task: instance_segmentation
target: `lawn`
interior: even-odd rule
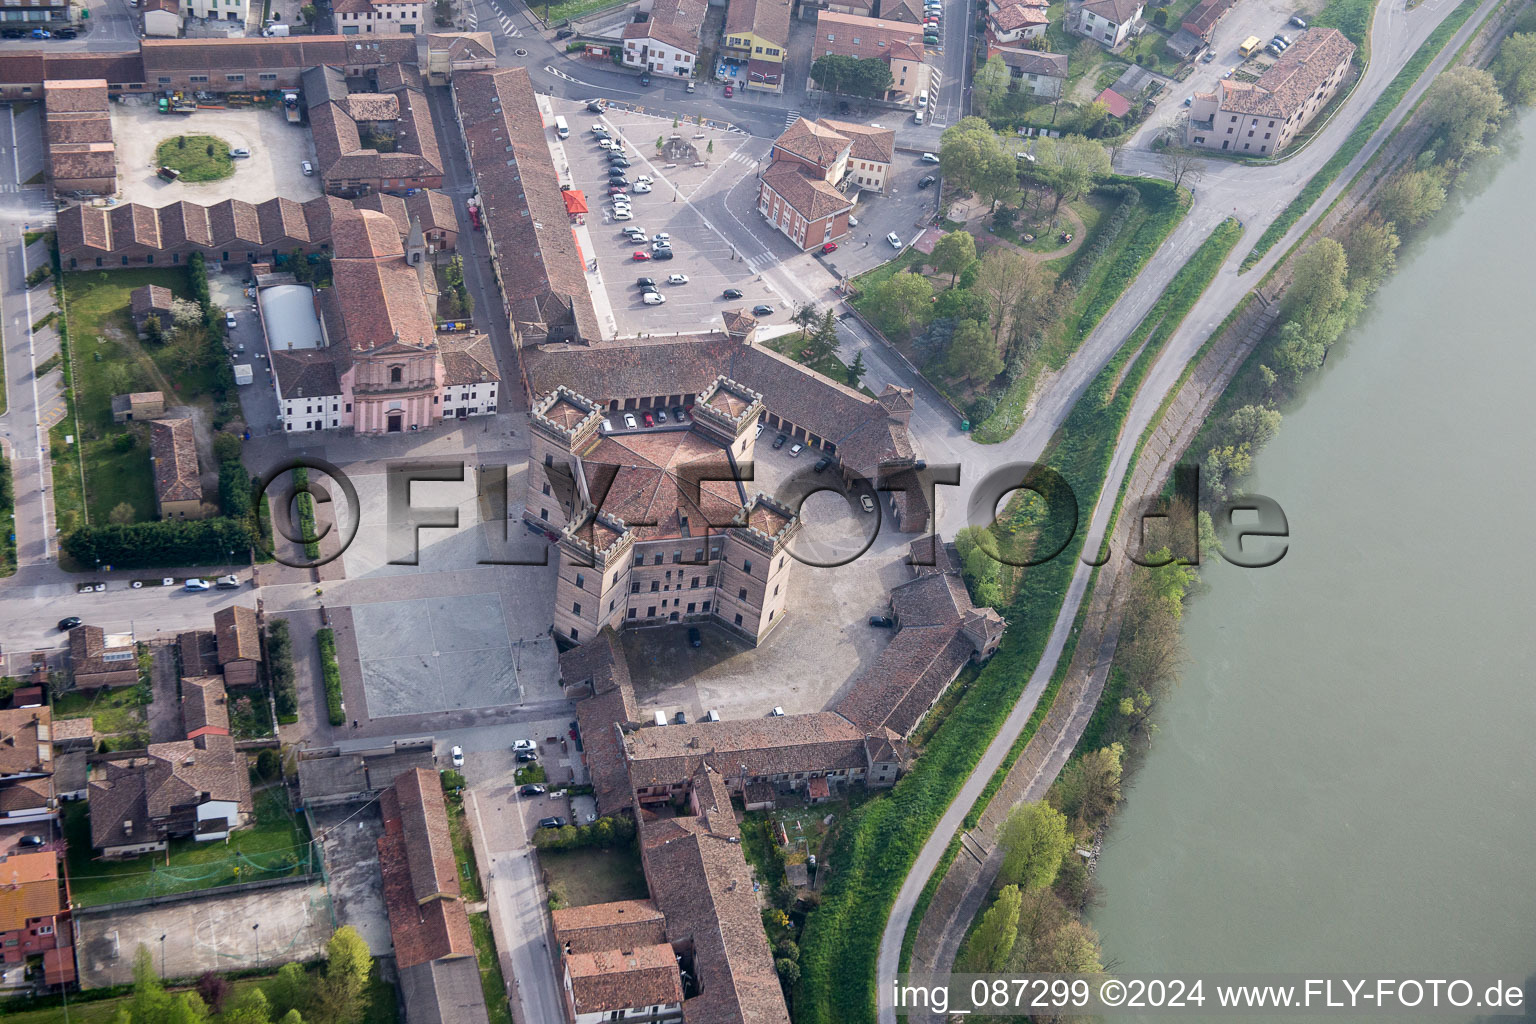
[[[848,366],[834,354],[828,354],[825,358],[808,362],[804,353],[804,335],[797,333],[780,336],[765,343],[767,347],[780,354],[784,355],[841,384],[848,384]],[[873,392],[861,385],[854,385],[865,394],[874,397]]]
[[[465,899],[471,901],[483,900],[484,896],[461,797],[456,790],[445,791],[451,838],[457,864],[462,894]],[[443,781],[448,781],[446,774]]]
[[[232,735],[237,739],[254,739],[273,735],[270,707],[265,690],[259,686],[231,688],[228,693]]]
[[[563,851],[540,850],[539,857],[549,890],[558,893],[565,906],[584,906],[613,901],[647,898],[648,892],[638,851],[632,844],[608,849],[591,848]]]
[[[156,149],[156,160],[158,164],[181,171],[181,180],[188,182],[204,182],[220,180],[232,176],[234,164],[228,143],[218,137],[206,135],[178,135],[161,140]]]
[[[138,686],[131,685],[117,688],[104,688],[89,692],[69,692],[55,699],[53,706],[53,718],[66,719],[90,716],[93,720],[93,728],[97,733],[110,734],[143,732],[146,723]]]
[[[168,287],[180,298],[189,297],[186,271],[179,268],[144,268],[69,274],[64,280],[75,407],[78,413],[80,436],[76,438],[86,471],[85,500],[80,500],[78,475],[72,462],[60,462],[55,478],[59,504],[69,515],[59,517],[61,534],[72,530],[82,504],[92,522],[106,522],[112,509],[123,502],[131,507],[138,522],[155,517],[153,479],[149,466],[148,431],[144,425],[120,426],[112,422],[111,403],[112,395],[141,390],[166,390],[168,404],[192,399],[207,391],[211,381],[205,373],[181,374],[157,364],[164,352],[149,353],[136,337],[129,311],[130,293],[146,283]],[[63,453],[62,435],[74,433],[73,421],[67,419],[53,430],[54,447]]]
[[[9,522],[14,515],[13,486],[10,467],[4,455],[0,452],[0,522]],[[8,577],[14,573],[16,566],[16,547],[13,531],[5,530],[0,536],[0,577]],[[0,389],[3,389],[3,378],[0,378]]]
[[[309,833],[301,818],[291,813],[281,787],[255,793],[255,824],[232,834],[227,842],[199,842],[189,839],[173,840],[167,853],[157,853],[123,861],[93,860],[87,803],[71,801],[64,809],[72,892],[76,905],[91,906],[171,893],[196,891],[257,879],[283,877],[304,871],[309,853]]]
[[[487,915],[482,913],[468,916],[480,971],[483,997],[487,1008],[490,1024],[513,1024],[504,981]]]
[[[606,8],[620,6],[613,0],[566,0],[566,2],[552,4],[547,2],[542,3],[529,3],[529,9],[544,20],[546,25],[554,25],[560,22],[578,18]]]

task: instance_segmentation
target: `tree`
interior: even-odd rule
[[[135,510],[129,502],[120,502],[113,507],[109,513],[109,522],[116,524],[125,524],[132,523],[135,518]]]
[[[901,272],[870,288],[868,295],[868,307],[872,310],[876,323],[885,334],[904,336],[926,321],[933,297],[932,287],[925,278],[909,272]]]
[[[282,769],[281,756],[276,750],[268,748],[261,750],[258,754],[256,763],[257,773],[261,778],[269,780],[276,779],[280,774]]]
[[[303,4],[300,9],[300,16],[302,21],[306,24],[313,24],[317,14],[317,8],[312,4]]]
[[[175,329],[185,329],[195,327],[201,324],[204,317],[203,305],[193,300],[181,299],[173,299],[171,308],[172,314],[172,324]]]
[[[1395,268],[1395,254],[1400,244],[1392,224],[1384,223],[1376,214],[1370,214],[1354,223],[1343,243],[1348,267],[1348,285],[1352,291],[1370,291]]]
[[[1523,106],[1531,104],[1536,98],[1536,33],[1514,33],[1505,39],[1492,66],[1494,79],[1508,102],[1513,105]]]
[[[838,346],[837,323],[834,313],[830,307],[825,310],[819,326],[814,333],[807,337],[807,343],[812,353],[811,358],[813,362],[820,362],[835,352]]]
[[[1483,138],[1495,127],[1505,112],[1504,103],[1493,75],[1483,69],[1460,66],[1445,71],[1434,80],[1426,94],[1422,115],[1424,122],[1443,138],[1453,160],[1459,160],[1481,148]]]
[[[962,271],[977,259],[975,241],[969,233],[962,229],[944,234],[935,244],[928,261],[938,272],[951,272],[951,288]]]
[[[1123,746],[1117,742],[1106,747],[1084,754],[1065,769],[1058,782],[1061,810],[1085,825],[1095,826],[1102,821],[1119,801],[1122,772]]]
[[[811,69],[811,78],[824,90],[834,92],[843,92],[847,86],[853,82],[856,77],[854,67],[858,58],[828,53],[814,60]]]
[[[1095,100],[1080,107],[1076,113],[1075,120],[1078,133],[1083,136],[1096,135],[1105,121],[1109,116],[1109,110],[1107,104],[1099,100]]]
[[[1283,310],[1286,316],[1299,324],[1307,334],[1321,335],[1321,326],[1342,307],[1348,297],[1346,253],[1339,241],[1324,236],[1296,258],[1290,287],[1286,291]],[[1329,344],[1333,339],[1328,337],[1323,344]]]
[[[994,105],[1006,95],[1010,84],[1011,74],[1000,54],[994,54],[979,68],[975,70],[972,81],[972,100],[983,117],[994,113]]]
[[[334,933],[327,945],[327,963],[323,975],[315,989],[316,1016],[320,1019],[345,1024],[359,1020],[363,1009],[363,1000],[373,963],[372,957],[364,940],[351,926],[343,926]]]
[[[211,337],[205,327],[200,325],[174,331],[165,349],[166,357],[177,375],[189,375],[207,363]]]
[[[1321,366],[1327,349],[1321,338],[1303,329],[1299,323],[1293,321],[1283,324],[1275,351],[1275,363],[1277,368],[1287,372],[1294,381]]]
[[[1109,156],[1102,145],[1079,135],[1072,135],[1057,139],[1042,138],[1037,140],[1031,174],[1050,190],[1056,198],[1051,212],[1054,219],[1062,202],[1074,201],[1089,191],[1100,178],[1110,173]]]
[[[1446,201],[1446,172],[1439,167],[1430,167],[1402,174],[1389,181],[1379,192],[1374,205],[1382,219],[1402,230],[1412,229],[1441,209]]]
[[[1002,888],[992,906],[988,908],[961,953],[959,960],[959,969],[965,972],[983,973],[1001,971],[1007,963],[1017,939],[1020,908],[1022,898],[1018,886],[1010,884]]]
[[[979,264],[975,289],[985,300],[987,311],[987,322],[992,332],[992,340],[995,348],[1001,348],[1003,331],[1009,320],[1019,310],[1021,302],[1039,299],[1049,291],[1044,274],[1038,266],[1013,249],[998,247],[988,251]]]
[[[1003,363],[996,346],[983,324],[972,320],[965,320],[958,324],[952,338],[945,366],[946,374],[958,380],[968,380],[978,384],[985,384],[995,378],[1002,369]]]
[[[1004,859],[998,877],[1005,884],[1016,885],[1027,891],[1048,887],[1053,884],[1063,858],[1073,851],[1074,841],[1068,830],[1066,817],[1044,801],[1024,804],[1011,812],[999,833],[999,842],[1004,850]]]
[[[271,1019],[269,1002],[260,988],[252,988],[243,994],[232,1006],[228,1012],[222,1014],[219,1024],[270,1024]]]
[[[144,330],[146,340],[154,344],[162,344],[164,340],[164,332],[159,315],[152,314],[145,319]]]
[[[974,602],[983,606],[999,607],[1003,600],[1000,579],[1000,563],[990,555],[980,542],[981,531],[976,527],[965,527],[955,533],[955,541],[962,568],[962,573]]]
[[[1098,935],[1092,928],[1075,919],[1069,919],[1055,929],[1041,941],[1034,944],[1024,969],[1031,973],[1068,973],[1095,974],[1103,971]]]
[[[128,1008],[129,1019],[134,1024],[149,1024],[158,1020],[165,1012],[169,999],[156,972],[151,951],[141,943],[135,953],[133,972],[134,982],[132,995]]]
[[[1192,184],[1199,180],[1202,161],[1194,152],[1169,144],[1159,155],[1159,161],[1165,174],[1172,182],[1176,188],[1188,182]]]
[[[821,315],[815,304],[807,302],[798,306],[792,315],[791,320],[804,332],[809,332],[813,326],[819,323]]]
[[[1249,404],[1241,407],[1233,412],[1226,422],[1225,437],[1235,444],[1247,444],[1254,453],[1260,450],[1278,433],[1282,418],[1278,411],[1261,406]]]
[[[851,387],[857,388],[862,377],[868,371],[863,359],[862,349],[855,353],[855,359],[853,363],[848,365],[846,382]]]

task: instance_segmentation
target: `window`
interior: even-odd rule
[[[659,552],[654,554],[653,561],[653,565],[658,565],[662,564],[663,558],[663,554]]]
[[[581,604],[577,602],[573,603],[572,610],[573,614],[580,616],[581,612]]]
[[[168,84],[171,82],[171,78],[168,76],[159,76],[157,80],[159,84]]]
[[[775,585],[773,592],[774,596],[777,596],[779,592],[779,585]]]
[[[544,465],[547,467],[552,467],[554,462],[552,454],[546,454],[544,458]]]
[[[773,620],[775,612],[771,610],[769,616],[769,621]],[[574,636],[574,630],[573,633]]]
[[[550,484],[546,482],[542,486],[542,494],[547,495],[551,495],[551,489]]]
[[[577,573],[575,579],[575,583],[578,588],[584,588],[584,574]]]
[[[687,606],[687,612],[691,614],[695,612],[695,602],[690,602]]]
[[[656,606],[649,606],[647,610],[647,617],[655,617],[656,613]]]
[[[633,608],[629,608],[627,618],[633,619],[637,617],[637,609]]]
[[[579,639],[579,629],[573,627],[570,631],[570,637],[573,641]]]
[[[747,596],[747,592],[745,588],[740,588],[738,594],[738,600],[746,600]]]
[[[749,575],[752,571],[752,563],[748,560],[744,560],[742,566],[743,571]]]
[[[740,626],[743,624],[743,617],[740,613],[736,614],[734,619],[735,625]]]
[[[679,550],[672,552],[672,561],[674,564],[682,562],[682,552]]]
[[[710,611],[711,601],[703,601],[701,608],[702,612],[707,613]]]
[[[691,578],[690,589],[698,589],[700,582],[699,576],[695,576]]]
[[[189,81],[193,83],[204,83],[208,82],[208,75],[189,75]]]
[[[244,74],[226,74],[225,77],[226,81],[231,82],[243,82],[245,77]]]
[[[390,369],[390,383],[401,383],[403,379],[403,368],[399,366],[392,366]]]
[[[260,81],[275,81],[278,76],[274,73],[262,73],[258,75]]]
[[[548,519],[548,513],[547,509],[540,509],[540,519],[547,521]]]
[[[654,593],[659,590],[660,584],[658,580],[653,579],[650,584],[650,591]]]

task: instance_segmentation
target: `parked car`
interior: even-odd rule
[[[724,94],[727,99],[733,96],[733,84],[727,83],[724,88]]]
[[[81,625],[81,621],[80,617],[74,616],[69,616],[60,620],[57,624],[59,631],[67,631]]]
[[[525,796],[544,795],[547,791],[545,786],[538,784],[526,784],[521,787],[519,791],[520,795]]]
[[[676,422],[681,423],[686,423],[688,418],[686,409],[682,407],[677,407],[672,410],[672,414]]]
[[[939,163],[940,161],[938,156],[932,153],[926,152],[921,155],[920,161],[930,163]]]
[[[658,305],[662,304],[666,301],[666,297],[657,292],[652,292],[648,291],[643,294],[643,302],[648,305]]]
[[[643,72],[640,77],[639,84],[643,87],[648,87],[651,81],[651,78],[649,72]]]
[[[249,158],[251,155],[251,149],[243,147],[232,147],[229,152],[230,158]]]
[[[884,628],[891,628],[894,624],[892,618],[885,616],[870,616],[868,622],[871,627]]]
[[[454,768],[462,768],[464,764],[464,753],[460,746],[456,745],[451,748],[451,761]]]
[[[647,428],[654,427],[655,425],[655,421],[653,415],[649,412],[642,412],[642,418],[644,423]]]
[[[624,416],[624,421],[627,428],[632,430],[637,429],[638,425],[637,421],[634,415],[630,413],[626,413]]]
[[[739,299],[743,298],[743,293],[737,289],[725,289],[722,296],[725,299]]]
[[[636,182],[649,185],[654,184],[654,180],[648,175],[641,175],[636,178]]]
[[[863,494],[860,499],[861,506],[866,513],[873,513],[876,508],[873,498],[867,494]]]
[[[652,186],[643,182],[637,182],[634,187],[633,191],[637,193],[648,193],[652,191]]]
[[[930,33],[924,35],[924,44],[928,46],[938,46],[940,43],[939,36]]]
[[[686,92],[690,94],[694,93],[696,89],[696,83],[690,79],[686,86]]]
[[[211,589],[211,585],[205,580],[198,578],[192,578],[184,581],[183,588],[186,591],[205,591]]]
[[[797,458],[801,454],[804,449],[804,445],[800,443],[795,443],[790,449],[789,454],[791,458]]]
[[[73,39],[77,37],[77,32],[75,28],[66,26],[52,30],[54,38],[64,40]]]
[[[590,112],[599,114],[603,112],[604,108],[602,103],[598,100],[592,100],[587,102],[586,109]]]
[[[654,414],[656,421],[661,424],[664,424],[668,422],[667,413],[665,409],[657,409]]]
[[[39,28],[34,28],[31,33],[31,38],[36,39],[48,39],[52,37],[50,32],[47,30]]]
[[[513,751],[536,751],[537,746],[534,741],[527,739],[520,739],[513,742],[512,747]]]
[[[601,123],[595,123],[590,127],[593,133],[606,136],[609,132],[607,126]]]
[[[623,221],[632,219],[632,213],[626,205],[625,207],[616,208],[614,214],[614,220]]]
[[[819,473],[823,472],[831,463],[831,459],[827,457],[821,457],[815,464],[813,468],[814,472]]]
[[[554,829],[563,827],[566,823],[564,818],[559,816],[552,816],[541,819],[539,823],[539,828],[549,828]]]
[[[775,706],[769,713],[769,717],[784,717],[785,713],[781,706]]]
[[[17,842],[17,845],[24,848],[34,848],[43,846],[46,842],[45,838],[41,835],[37,834],[28,834],[20,837]]]
[[[649,253],[642,251],[636,251],[632,253],[632,261],[639,262],[649,261],[652,257]]]
[[[240,587],[241,583],[237,575],[232,574],[228,574],[218,578],[215,582],[216,587],[220,589],[235,589]]]
[[[522,763],[536,762],[538,757],[537,752],[527,751],[522,751],[517,753],[516,758],[517,762]]]
[[[752,312],[754,316],[763,317],[774,315],[774,310],[772,306],[767,304],[759,304],[754,306]]]
[[[1291,17],[1290,24],[1302,29],[1306,29],[1308,26],[1308,21],[1306,17],[1298,14]]]
[[[667,283],[674,285],[681,285],[689,283],[689,277],[685,274],[681,274],[675,273],[668,276]]]
[[[887,242],[897,249],[901,249],[903,244],[900,238],[896,233],[892,232],[886,236]]]
[[[654,253],[653,258],[658,261],[667,261],[673,259],[674,254],[670,248],[665,248]]]
[[[678,710],[674,717],[674,722],[677,724],[687,724],[688,720],[685,710]]]
[[[226,313],[225,322],[227,329],[233,329],[238,326],[236,316],[232,313]]]
[[[788,435],[781,433],[776,438],[771,447],[775,450],[782,448],[788,439]]]
[[[671,249],[670,243],[659,235],[653,236],[652,249],[653,253]]]
[[[826,242],[821,246],[819,251],[821,255],[826,255],[836,251],[839,245],[835,242]]]
[[[936,179],[934,175],[926,175],[918,181],[917,186],[920,189],[926,189],[935,183]]]
[[[636,286],[643,289],[654,289],[656,285],[656,281],[652,278],[648,277],[641,277],[636,279]]]
[[[1216,58],[1216,54],[1214,50],[1208,50],[1201,58],[1201,62],[1207,64],[1212,63]]]
[[[301,162],[301,169],[304,176],[313,176],[314,172],[313,166],[310,161],[305,160]]]
[[[610,419],[604,419],[601,424],[600,429],[603,434],[608,434],[612,433],[614,428]]]
[[[624,195],[629,191],[628,186],[622,185],[612,185],[609,189],[609,195]]]

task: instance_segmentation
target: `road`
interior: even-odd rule
[[[1236,267],[1256,239],[1317,168],[1324,163],[1413,52],[1456,5],[1450,0],[1435,0],[1417,7],[1410,18],[1401,0],[1388,0],[1372,28],[1373,63],[1340,115],[1300,155],[1272,168],[1221,163],[1218,176],[1237,199],[1236,209],[1262,207],[1261,213],[1243,218],[1246,234],[1225,266],[1172,337],[1135,396],[1087,530],[1084,551],[1097,551],[1136,444],[1166,395],[1215,326],[1310,227],[1412,107],[1432,79],[1476,31],[1498,0],[1485,0],[1328,191],[1250,273],[1239,279]],[[876,976],[883,979],[896,976],[901,945],[916,901],[968,811],[998,768],[1032,713],[1057,664],[1091,576],[1091,568],[1079,562],[1043,655],[1020,699],[918,855],[899,892],[881,940]],[[1197,205],[1066,368],[1070,370],[1108,328],[1123,339],[1210,230],[1227,215],[1226,194],[1213,197],[1202,180]],[[1034,416],[1006,447],[1020,461],[1033,458],[1072,404],[1049,392]],[[879,1009],[881,1024],[896,1024],[895,1011],[884,998]],[[1074,402],[1082,387],[1067,380],[1066,370],[1052,391],[1072,390]],[[1079,376],[1084,387],[1092,375]],[[1283,176],[1284,184],[1267,180]]]

